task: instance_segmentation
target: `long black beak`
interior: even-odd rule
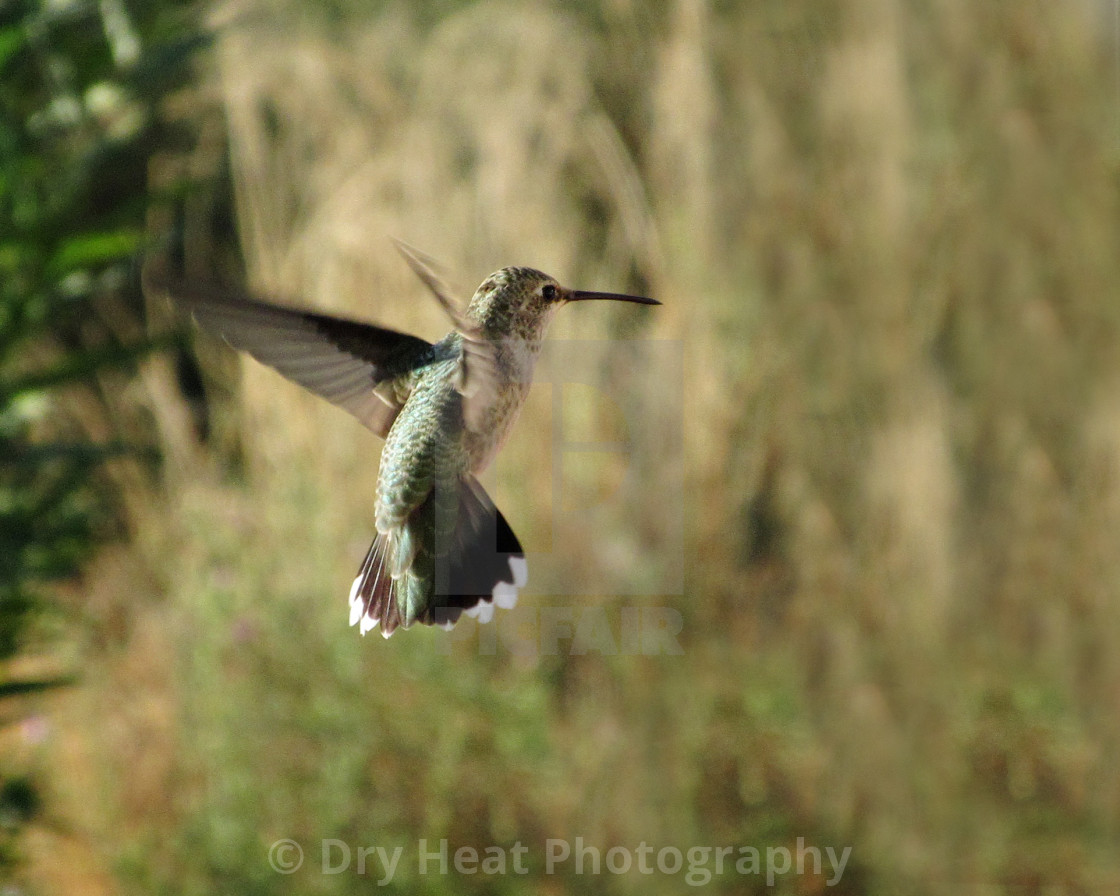
[[[654,299],[639,296],[601,292],[572,290],[568,296],[568,301],[605,300],[619,301],[649,305],[660,305],[661,303]]]

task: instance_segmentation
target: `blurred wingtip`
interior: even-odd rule
[[[468,326],[455,302],[451,297],[450,290],[439,272],[441,265],[431,257],[402,240],[390,235],[389,237],[408,265],[429,290],[457,329],[464,330]]]

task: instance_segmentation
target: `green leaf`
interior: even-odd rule
[[[121,231],[85,234],[65,240],[56,251],[50,261],[48,268],[52,276],[59,277],[78,269],[99,266],[128,256],[137,250],[141,236],[136,230],[121,230]]]
[[[20,26],[11,26],[0,30],[0,70],[4,67],[8,62],[26,43],[26,31]]]

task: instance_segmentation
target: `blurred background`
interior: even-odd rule
[[[852,847],[844,875],[715,876],[705,889],[729,893],[1117,893],[1120,877],[1120,5],[1102,0],[674,2],[255,2],[189,5],[151,0],[18,0],[0,4],[0,876],[4,894],[372,892],[379,875],[321,874],[319,841],[406,849],[389,891],[413,893],[681,893],[683,874],[545,874],[545,838],[612,846]],[[225,279],[436,339],[448,325],[392,248],[390,234],[440,258],[464,299],[496,267],[531,264],[577,287],[653,294],[663,308],[578,307],[557,316],[553,337],[678,345],[683,370],[644,359],[559,403],[578,439],[624,439],[659,463],[620,501],[625,457],[595,452],[566,467],[558,495],[548,454],[556,406],[549,384],[539,386],[487,484],[530,550],[550,552],[560,572],[519,607],[602,607],[617,640],[623,610],[659,606],[681,614],[680,655],[604,650],[485,654],[474,635],[411,630],[386,641],[347,628],[345,595],[370,538],[379,442],[352,419],[203,335],[138,291],[136,253],[170,240],[190,275]],[[418,839],[458,846],[528,845],[528,876],[418,875]],[[624,421],[608,395],[679,407],[648,427]],[[310,859],[291,876],[271,869],[267,849],[280,837],[301,842]],[[559,500],[599,508],[591,521],[552,512]],[[662,585],[672,549],[683,555],[683,583]]]

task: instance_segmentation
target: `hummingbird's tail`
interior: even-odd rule
[[[497,607],[508,609],[516,604],[519,589],[527,582],[527,565],[521,545],[510,526],[473,475],[460,479],[454,532],[447,545],[435,544],[432,492],[401,527],[376,536],[350,591],[350,624],[359,624],[362,635],[376,626],[388,638],[398,626],[407,628],[414,621],[450,629],[463,613],[488,623]]]

